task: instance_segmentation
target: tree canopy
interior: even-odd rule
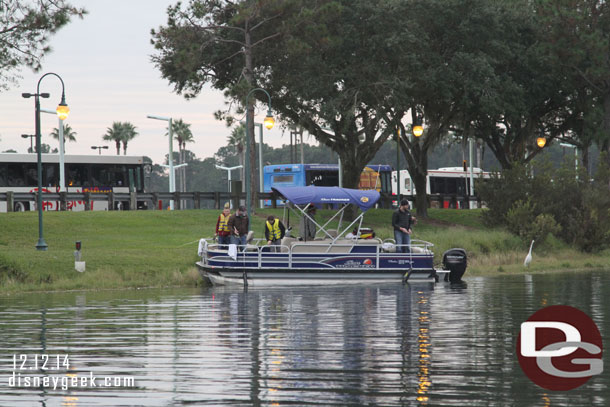
[[[20,68],[24,66],[29,67],[36,71],[41,68],[41,58],[51,50],[48,43],[51,35],[70,22],[71,18],[75,16],[81,18],[87,13],[84,9],[71,6],[66,0],[37,0],[33,1],[17,0],[1,0],[0,5],[0,89],[6,89],[17,79]]]

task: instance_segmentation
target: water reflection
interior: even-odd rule
[[[150,290],[92,293],[49,294],[0,299],[2,365],[0,369],[0,405],[23,406],[147,405],[158,406],[192,404],[228,405],[376,405],[399,406],[473,405],[608,406],[608,372],[570,393],[547,393],[530,382],[520,371],[514,350],[520,323],[544,304],[568,304],[580,308],[594,318],[606,340],[608,336],[610,305],[605,293],[610,287],[604,273],[581,274],[576,281],[568,275],[471,278],[466,285],[430,285],[358,287],[321,287],[256,290],[207,289],[199,290]],[[17,372],[30,374],[84,376],[135,376],[136,388],[79,388],[67,390],[13,388],[6,384],[13,371],[12,354],[69,354],[71,364],[69,372]]]

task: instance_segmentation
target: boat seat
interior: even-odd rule
[[[327,233],[334,238],[336,238],[338,234],[338,231],[335,229],[329,229],[328,228]]]

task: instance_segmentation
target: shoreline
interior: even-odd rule
[[[38,234],[37,214],[33,212],[1,214],[5,231],[0,239],[0,298],[21,293],[122,290],[162,288],[193,288],[205,285],[194,264],[198,259],[196,253],[198,238],[212,235],[219,210],[184,210],[179,211],[71,212],[54,212],[44,213],[45,238],[50,248],[45,252],[36,251],[34,247]],[[414,238],[435,243],[435,264],[439,264],[444,251],[453,247],[463,247],[468,252],[468,267],[464,279],[471,277],[597,271],[610,271],[610,249],[594,254],[578,252],[551,236],[544,244],[534,246],[533,260],[529,268],[522,267],[528,247],[515,236],[502,229],[486,228],[480,221],[480,210],[464,210],[432,209],[429,219],[419,221],[414,230]],[[366,214],[363,227],[372,227],[380,238],[385,239],[393,235],[389,226],[392,210],[375,209]],[[273,214],[282,218],[282,210],[263,209],[252,218],[252,229],[257,235],[263,231],[265,215]],[[86,263],[86,271],[82,274],[74,270],[74,244],[81,240],[83,259]],[[320,210],[318,217],[323,220],[331,217],[333,211]]]

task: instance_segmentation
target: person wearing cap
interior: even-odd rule
[[[313,204],[309,204],[306,210],[306,214],[304,214],[300,221],[299,227],[300,235],[300,239],[304,241],[310,241],[315,239],[316,231],[316,225],[314,221],[315,220],[316,208]]]
[[[230,209],[230,205],[228,202],[224,204],[223,210],[219,216],[217,221],[215,233],[215,237],[216,237],[221,250],[227,250],[227,245],[231,243],[231,230],[229,227],[228,223],[231,213]]]
[[[414,223],[414,219],[409,210],[409,201],[406,199],[402,199],[398,210],[393,213],[392,218],[392,224],[394,231],[394,235],[396,243],[396,251],[397,253],[401,252],[406,253],[410,252],[410,245],[412,229],[411,228]]]
[[[264,234],[267,241],[267,245],[272,246],[271,251],[277,252],[278,247],[281,245],[281,240],[285,235],[285,227],[281,221],[273,215],[269,215],[265,224],[265,229]]]
[[[231,216],[228,221],[228,225],[229,229],[232,233],[232,243],[242,247],[242,250],[245,251],[247,242],[247,237],[249,229],[249,220],[246,208],[245,206],[241,205],[236,212],[236,213]]]

